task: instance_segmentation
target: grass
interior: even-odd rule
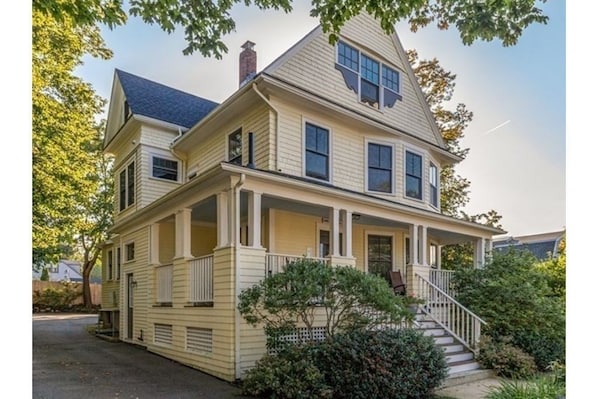
[[[492,389],[489,394],[484,398],[488,399],[553,399],[564,398],[566,389],[564,382],[558,380],[552,375],[542,375],[533,379],[527,380],[511,380],[502,382],[500,386]]]

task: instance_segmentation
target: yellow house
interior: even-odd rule
[[[429,315],[462,344],[474,350],[480,321],[444,292],[449,274],[441,271],[440,254],[442,245],[469,241],[474,243],[475,266],[481,265],[498,230],[441,214],[439,172],[442,167],[461,160],[446,148],[396,34],[386,35],[372,16],[360,15],[345,25],[337,45],[331,45],[319,26],[258,74],[253,43],[247,41],[240,56],[240,88],[220,105],[119,70],[115,71],[104,144],[105,152],[115,156],[115,223],[104,249],[103,322],[119,332],[119,339],[230,381],[237,379],[265,353],[264,331],[246,325],[236,308],[238,293],[274,273],[295,257],[321,258],[335,265],[351,265],[365,272],[387,275],[390,270],[402,272],[408,290],[429,300],[432,296],[459,315],[457,321],[429,311]]]

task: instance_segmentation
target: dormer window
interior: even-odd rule
[[[335,68],[341,72],[348,88],[353,90],[358,96],[360,102],[378,109],[381,108],[380,103],[387,107],[393,107],[397,100],[402,101],[400,75],[398,71],[391,67],[365,54],[354,47],[349,45],[345,42],[339,41],[337,45],[337,61]]]

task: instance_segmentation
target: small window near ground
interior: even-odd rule
[[[152,177],[162,179],[173,181],[178,181],[178,161],[170,159],[152,156]]]

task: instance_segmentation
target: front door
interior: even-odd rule
[[[392,269],[393,259],[393,236],[375,235],[368,235],[368,250],[367,255],[368,263],[368,272],[374,274],[379,275],[389,281],[389,273]]]
[[[134,286],[133,273],[128,273],[127,276],[127,338],[133,340],[133,290]]]

